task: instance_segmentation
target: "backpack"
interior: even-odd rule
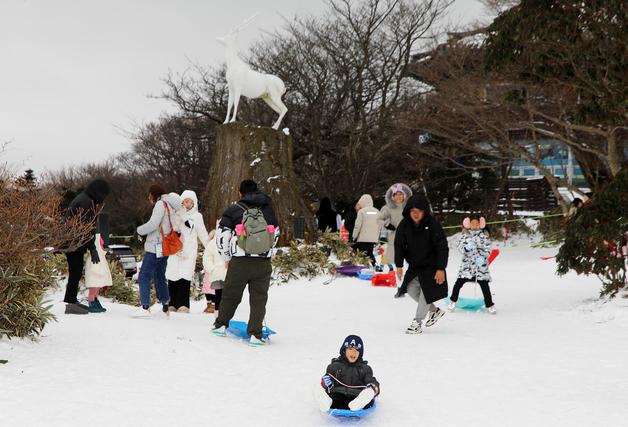
[[[248,255],[260,255],[269,252],[272,248],[274,241],[274,234],[269,232],[270,228],[260,207],[248,207],[242,204],[238,204],[244,211],[242,218],[242,222],[236,226],[236,233],[238,236],[238,246]]]

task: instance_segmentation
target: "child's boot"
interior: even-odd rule
[[[207,306],[204,311],[204,313],[214,313],[215,309],[213,303],[211,302],[207,302]]]
[[[319,408],[322,412],[327,412],[331,406],[333,401],[330,396],[326,393],[325,389],[318,385],[314,388],[314,396],[318,404]]]
[[[351,401],[348,405],[350,410],[355,411],[362,409],[375,397],[375,391],[370,387],[365,388],[367,389],[362,390],[358,396]]]
[[[88,311],[91,313],[101,313],[105,311],[107,311],[103,308],[98,306],[100,305],[95,302],[97,301],[90,301],[88,307]]]
[[[495,315],[497,312],[495,306],[496,305],[493,305],[487,308],[487,312],[492,315]]]

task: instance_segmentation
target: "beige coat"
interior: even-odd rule
[[[353,233],[353,237],[356,242],[377,243],[379,239],[381,224],[378,218],[379,210],[373,206],[373,200],[371,196],[366,194],[359,199],[358,203],[361,208],[358,213]]]
[[[100,288],[110,286],[112,286],[112,278],[105,252],[101,243],[101,236],[98,232],[95,236],[95,245],[100,261],[100,262],[96,264],[92,263],[89,252],[87,252],[87,261],[85,265],[85,286],[89,288]]]
[[[378,218],[383,226],[393,225],[396,229],[403,218],[403,210],[406,204],[406,202],[412,195],[412,191],[410,187],[405,184],[393,184],[387,191],[385,196],[386,204],[381,210]],[[394,264],[394,242],[396,230],[392,231],[389,231],[383,257],[383,262],[390,264]],[[393,191],[398,191],[399,187],[406,195],[404,202],[398,206],[393,199]]]

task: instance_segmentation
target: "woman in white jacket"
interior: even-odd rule
[[[354,250],[364,252],[371,260],[374,267],[377,264],[373,252],[374,246],[378,243],[381,227],[381,223],[378,219],[379,210],[373,206],[373,198],[368,194],[363,194],[356,205],[356,209],[358,209],[358,213],[353,232],[353,238],[356,243],[352,246]]]
[[[85,284],[88,290],[88,311],[91,313],[99,313],[107,311],[100,303],[97,297],[101,288],[105,287],[112,286],[112,278],[104,249],[104,244],[102,239],[100,233],[96,233],[95,238],[95,245],[100,261],[94,265],[90,256],[87,257],[87,262],[85,266]]]
[[[180,230],[183,247],[177,254],[169,257],[166,272],[170,297],[170,310],[189,314],[190,298],[190,287],[195,271],[199,239],[205,248],[209,239],[202,215],[198,210],[198,200],[194,191],[186,190],[181,195],[181,207],[175,214],[175,229]]]

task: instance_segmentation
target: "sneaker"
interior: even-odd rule
[[[266,339],[262,338],[261,339],[254,336],[251,336],[249,340],[249,345],[257,347],[266,345]]]
[[[437,310],[429,313],[428,318],[425,325],[427,327],[429,327],[435,324],[445,313],[445,311],[440,309],[441,308],[437,308]]]
[[[86,307],[81,304],[75,303],[66,303],[65,312],[65,314],[75,314],[80,315],[89,313],[89,309],[88,308],[84,308],[82,307]]]
[[[421,322],[420,322],[415,319],[414,319],[411,324],[406,330],[406,334],[418,334],[422,333]]]
[[[487,312],[492,315],[495,315],[497,312],[495,306],[496,305],[493,305],[487,308]]]
[[[168,303],[163,303],[162,306],[162,311],[169,319],[170,314],[169,305]]]
[[[224,325],[219,327],[214,327],[211,332],[214,335],[222,337],[226,337],[226,328]]]
[[[452,301],[450,301],[447,308],[451,312],[455,311],[456,306],[456,302]]]
[[[175,310],[179,313],[190,313],[190,309],[189,308],[185,306],[180,306],[178,310]]]
[[[148,306],[138,306],[134,311],[131,316],[131,317],[136,318],[150,318],[151,314],[150,307]]]

